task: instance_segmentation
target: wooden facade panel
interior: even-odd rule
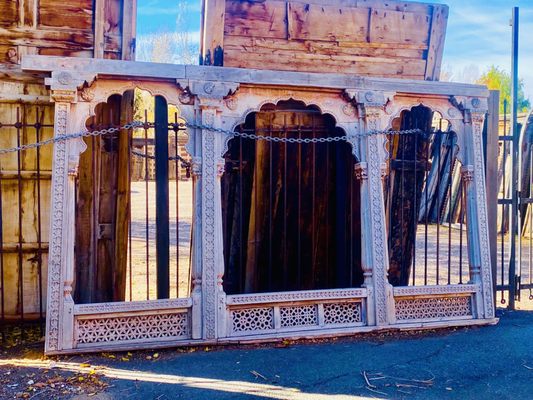
[[[23,15],[21,19],[24,26],[29,27],[36,27],[37,23],[37,8],[38,0],[22,0],[23,4],[22,5]]]
[[[62,28],[70,28],[78,30],[92,31],[93,5],[93,0],[71,0],[67,1],[45,0],[40,0],[39,5],[39,26]]]
[[[0,2],[0,27],[9,27],[16,26],[18,21],[18,0],[5,0]]]
[[[236,35],[256,37],[275,38],[287,38],[287,3],[283,1],[249,2],[244,2],[237,0],[231,0],[226,2],[225,35]]]
[[[383,58],[343,56],[342,55],[296,54],[288,50],[278,50],[273,53],[247,52],[243,56],[243,50],[233,48],[225,49],[225,60],[233,66],[245,68],[256,68],[260,64],[263,69],[284,70],[297,70],[303,72],[316,72],[318,63],[323,71],[340,72],[371,76],[375,75],[387,77],[395,77],[417,79],[423,79],[425,70],[425,60],[405,59],[396,60]]]
[[[93,37],[91,32],[54,30],[38,29],[34,30],[26,28],[22,28],[10,29],[0,28],[0,44],[12,46],[27,45],[42,47],[48,47],[48,46],[79,50],[80,49],[90,49],[93,45]]]
[[[383,43],[402,43],[428,45],[429,41],[429,32],[431,15],[405,12],[372,9],[370,13],[370,18],[369,41]]]
[[[368,37],[369,9],[363,8],[346,7],[304,4],[300,3],[288,3],[288,31],[290,39],[297,39],[336,42],[342,41],[359,42],[366,42]],[[339,29],[340,25],[344,29]]]
[[[254,53],[274,56],[279,52],[293,52],[295,56],[306,54],[310,57],[317,55],[355,57],[370,57],[401,60],[406,59],[421,60],[425,50],[416,47],[399,49],[395,46],[391,46],[380,44],[366,44],[347,42],[337,43],[303,40],[291,40],[289,41],[277,39],[255,38],[236,36],[227,36],[225,39],[225,50],[227,54],[233,51],[240,51],[244,53]]]
[[[207,62],[212,61],[213,48],[220,45],[224,51],[224,65],[234,67],[315,72],[351,73],[374,76],[435,80],[439,78],[448,11],[448,6],[396,1],[372,0],[349,1],[343,0],[294,0],[290,1],[270,0],[259,2],[243,2],[235,0],[227,0],[225,11],[221,16],[224,27],[224,37],[203,45],[202,53],[205,57],[207,49],[212,53]],[[220,15],[213,13],[206,2],[204,30],[215,22],[220,25]],[[208,31],[203,31],[204,37],[209,38]]]

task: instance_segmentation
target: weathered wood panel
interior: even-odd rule
[[[38,160],[36,150],[30,150],[20,153],[20,157],[15,153],[3,155],[0,160],[0,202],[2,222],[0,227],[2,234],[2,241],[0,245],[4,279],[2,283],[5,315],[7,319],[29,318],[39,315],[41,308],[39,299],[41,296],[43,308],[46,297],[46,282],[49,227],[49,213],[52,160],[52,146],[40,148]],[[13,124],[19,121],[22,125],[18,130],[14,127],[0,127],[0,148],[12,147],[19,143],[29,143],[53,137],[53,129],[48,126],[38,130],[33,126],[37,121],[44,125],[52,125],[54,112],[51,104],[32,104],[11,102],[0,102],[0,123],[5,124]],[[43,86],[9,82],[0,82],[0,99],[7,93],[38,97],[46,93]]]
[[[67,1],[45,0],[40,0],[38,9],[39,19],[39,26],[62,28],[71,28],[88,31],[92,31],[93,0],[71,0]]]
[[[220,2],[209,2],[204,1],[202,54],[205,62],[212,63],[214,49],[220,46],[224,51],[223,65],[233,67],[316,72],[337,72],[363,75],[415,79],[438,80],[447,20],[447,6],[382,0],[360,1],[328,0],[324,2],[296,0],[292,1],[268,0],[260,2],[246,2],[235,0],[225,0],[225,10],[220,9]],[[210,34],[209,29],[215,29],[224,26],[223,36]]]
[[[40,129],[38,139],[35,127],[23,127],[19,129],[4,126],[17,122],[17,110],[23,126],[35,124],[38,111],[40,123],[53,126],[54,105],[49,103],[49,93],[44,84],[44,74],[22,73],[19,66],[22,56],[34,54],[76,57],[90,57],[131,59],[135,53],[131,46],[135,36],[135,1],[127,0],[6,0],[0,2],[0,124],[0,148],[17,146],[17,138],[22,143],[30,143],[53,136],[53,129],[49,127]],[[39,150],[39,161],[35,150],[23,151],[18,159],[16,153],[1,156],[0,162],[0,203],[2,220],[1,229],[0,255],[3,259],[4,281],[0,283],[4,297],[6,318],[20,318],[22,313],[26,319],[45,310],[47,262],[52,154],[52,145]],[[95,48],[96,39],[94,30],[101,26],[101,52],[96,55]],[[102,6],[101,20],[93,22],[96,3]],[[128,51],[123,54],[123,32]],[[82,272],[79,277],[85,277]]]

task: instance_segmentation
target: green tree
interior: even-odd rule
[[[508,104],[507,112],[510,112],[511,90],[511,77],[509,73],[497,66],[492,65],[478,80],[477,83],[485,85],[492,90],[500,90],[500,113],[503,113],[504,109],[503,104],[506,99]],[[522,79],[519,80],[518,97],[518,112],[527,112],[531,105],[529,99],[526,98],[524,92],[524,84]]]

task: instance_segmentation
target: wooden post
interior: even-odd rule
[[[495,90],[491,90],[488,100],[488,112],[486,128],[486,139],[485,137],[486,148],[485,152],[486,158],[486,177],[487,199],[487,205],[491,258],[491,263],[493,283],[493,289],[495,294],[497,271],[497,232],[498,198],[498,163],[499,143],[498,139],[499,135],[499,91]]]
[[[161,96],[155,96],[155,152],[156,156],[155,163],[156,185],[156,254],[157,276],[157,299],[163,299],[169,298],[169,292],[170,288],[169,279],[169,200],[168,177],[168,109],[166,100]]]
[[[105,0],[94,0],[94,58],[104,58],[104,29],[105,21]]]
[[[223,49],[224,27],[226,0],[203,0],[202,5],[203,10],[202,15],[202,40],[200,44],[201,48],[201,64],[206,65],[210,65],[214,64],[215,52],[218,49]]]
[[[115,270],[113,274],[114,281],[113,294],[113,301],[125,301],[128,245],[128,238],[130,219],[130,184],[131,180],[130,159],[130,154],[131,132],[127,130],[122,130],[119,132],[118,143],[117,180],[117,194],[115,214]],[[129,90],[124,93],[121,100],[120,113],[120,124],[123,125],[132,121],[133,117],[133,110],[134,90]]]
[[[122,35],[121,58],[123,60],[135,60],[135,50],[136,22],[137,0],[123,0],[122,9],[123,9],[122,18]]]

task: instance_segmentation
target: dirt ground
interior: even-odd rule
[[[202,347],[135,352],[107,353],[57,357],[43,357],[41,345],[17,347],[0,352],[0,398],[55,399],[122,399],[160,400],[177,399],[227,400],[252,399],[324,400],[399,399],[451,399],[461,400],[478,399],[511,400],[530,399],[533,391],[533,359],[531,348],[533,333],[533,313],[524,311],[506,312],[499,310],[500,322],[497,326],[405,332],[392,331],[325,340],[285,341],[257,346]]]

